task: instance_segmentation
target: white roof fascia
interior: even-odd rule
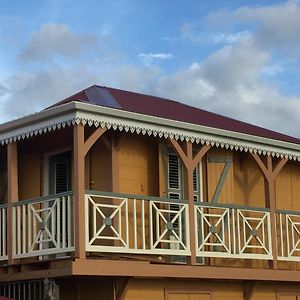
[[[61,127],[70,126],[72,120],[76,117],[75,103],[69,103],[64,105],[46,110],[24,117],[5,123],[0,125],[0,142],[6,141],[6,143],[13,140],[17,140],[39,134],[49,131],[61,128]]]
[[[281,153],[281,157],[284,155],[296,157],[300,160],[300,145],[292,143],[247,134],[179,121],[132,112],[112,108],[77,102],[72,102],[51,108],[29,116],[25,117],[0,125],[0,140],[2,144],[54,130],[69,126],[77,122],[87,123],[91,125],[111,127],[116,129],[134,132],[151,135],[162,137],[172,137],[183,140],[186,139],[193,141],[204,143],[209,143],[217,146],[244,151],[250,151],[258,149],[258,153],[266,154]]]
[[[263,148],[267,151],[288,151],[290,155],[300,156],[300,145],[283,141],[266,138],[242,133],[199,125],[173,120],[131,112],[110,108],[76,102],[76,117],[88,120],[94,120],[100,122],[106,122],[111,124],[115,124],[132,127],[134,126],[159,132],[166,132],[173,135],[188,136],[201,139],[213,139],[220,143],[238,144],[244,147],[255,148]]]

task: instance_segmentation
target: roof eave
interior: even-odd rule
[[[77,111],[87,112],[95,114],[109,115],[115,117],[122,119],[139,121],[142,123],[149,123],[157,125],[163,125],[171,128],[184,129],[192,132],[196,132],[205,133],[211,135],[215,137],[225,137],[242,141],[249,142],[254,142],[258,144],[271,146],[275,146],[280,148],[293,150],[300,151],[300,144],[291,143],[284,141],[267,138],[259,136],[232,131],[211,127],[184,122],[153,116],[132,112],[106,107],[98,106],[96,105],[78,102],[75,102],[75,106]]]
[[[254,149],[263,149],[263,152],[269,152],[278,151],[296,157],[300,161],[300,145],[283,141],[216,128],[179,121],[173,120],[112,108],[74,101],[55,107],[24,117],[0,125],[0,140],[7,142],[25,137],[29,137],[40,133],[49,131],[58,127],[63,127],[66,122],[70,125],[79,122],[89,122],[90,125],[102,123],[103,126],[139,128],[135,132],[145,131],[157,133],[161,136],[165,135],[165,137],[171,136],[192,139],[200,139],[213,144],[226,144],[235,145],[230,149],[242,147],[245,151],[249,148]]]

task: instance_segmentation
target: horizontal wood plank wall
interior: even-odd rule
[[[221,159],[225,158],[228,159],[232,159],[232,151],[220,149],[211,148],[207,156],[207,175],[208,183],[207,181],[208,191],[208,203],[212,200],[218,183],[224,167],[226,163],[219,162],[221,163],[215,162],[209,162],[210,159]],[[218,203],[234,203],[233,182],[233,169],[232,164],[228,172]]]

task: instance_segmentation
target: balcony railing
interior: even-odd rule
[[[281,210],[277,210],[277,218],[278,230],[277,234],[278,246],[279,249],[278,254],[278,260],[293,261],[300,261],[300,213]]]
[[[172,257],[183,256],[187,257],[191,255],[190,238],[189,206],[187,201],[154,197],[127,195],[104,192],[86,191],[85,198],[85,223],[79,226],[85,226],[86,244],[86,253],[117,253],[129,255],[137,254]],[[199,259],[204,257],[264,260],[273,260],[272,248],[270,212],[267,208],[253,208],[229,204],[213,204],[205,202],[196,202],[194,207],[196,254]],[[75,251],[74,240],[74,200],[72,194],[66,193],[52,196],[17,202],[12,205],[12,259],[20,259],[28,257],[50,258],[70,255]],[[283,261],[300,261],[300,213],[295,212],[278,210],[276,214],[276,226],[278,254],[277,259]],[[7,251],[8,237],[7,233],[8,213],[7,205],[0,205],[0,260],[4,261],[8,259]]]
[[[234,258],[257,259],[272,259],[272,252],[270,230],[270,214],[267,209],[255,208],[245,208],[241,206],[225,205],[213,205],[206,203],[200,203],[196,205],[195,213],[196,225],[196,234],[197,256],[204,257],[221,257]]]
[[[111,252],[128,253],[151,254],[184,255],[186,256],[190,255],[189,245],[188,224],[188,204],[185,202],[167,199],[125,195],[115,196],[109,193],[94,193],[85,195],[86,206],[86,220],[90,221],[86,225],[86,250],[92,252]]]
[[[73,220],[72,195],[68,193],[45,197],[27,201],[20,201],[13,204],[13,258],[18,258],[34,256],[39,256],[62,253],[66,253],[74,251],[73,224]]]

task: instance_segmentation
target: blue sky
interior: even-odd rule
[[[38,110],[93,84],[106,85],[171,98],[195,106],[300,137],[300,1],[191,1],[187,0],[143,1],[132,0],[122,1],[0,1],[0,123]]]

